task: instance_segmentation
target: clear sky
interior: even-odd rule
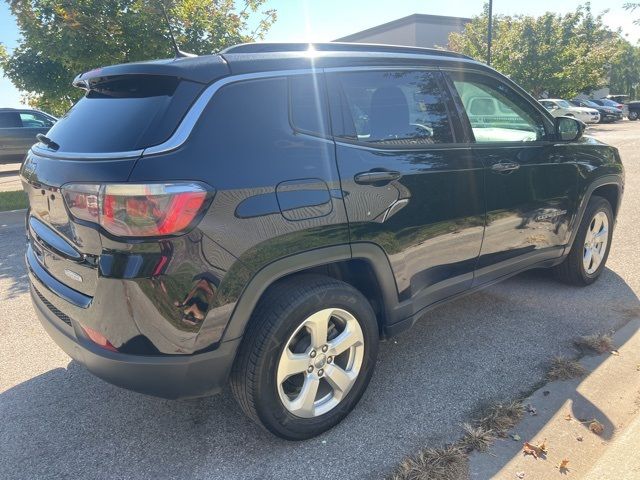
[[[275,8],[278,12],[278,20],[266,36],[265,41],[328,41],[414,13],[470,17],[480,13],[485,0],[343,0],[268,0],[264,8]],[[494,13],[512,15],[516,14],[539,15],[547,11],[562,13],[572,11],[584,1],[574,0],[494,0]],[[629,0],[591,0],[593,11],[597,13],[609,9],[604,21],[612,28],[621,28],[631,42],[637,42],[640,37],[640,26],[633,25],[633,18],[640,18],[640,11],[633,15],[623,9],[622,5]],[[15,47],[19,36],[18,30],[5,2],[0,0],[0,41],[10,50]],[[0,107],[20,105],[20,94],[6,78],[0,76]]]

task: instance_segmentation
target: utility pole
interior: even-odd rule
[[[488,27],[487,38],[488,42],[487,55],[487,65],[491,65],[491,59],[492,37],[492,6],[493,0],[489,0],[488,19]]]

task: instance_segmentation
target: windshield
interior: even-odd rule
[[[599,105],[589,100],[584,100],[580,102],[583,104],[581,105],[588,107],[592,107],[596,108],[600,106]]]
[[[608,99],[602,99],[601,101],[604,105],[616,107],[619,105],[618,103]]]
[[[561,107],[564,108],[571,108],[572,106],[568,101],[564,100],[559,100],[555,102]]]

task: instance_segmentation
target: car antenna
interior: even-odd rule
[[[173,31],[171,23],[167,13],[163,2],[161,0],[160,4],[164,18],[167,24],[168,29],[171,41],[175,54],[175,58],[180,58],[193,57],[197,56],[197,55],[181,51],[178,47]]]

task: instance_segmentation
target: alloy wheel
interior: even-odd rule
[[[277,370],[277,387],[279,396],[285,408],[293,415],[304,418],[313,418],[325,414],[334,408],[344,399],[355,383],[361,370],[364,354],[364,338],[362,328],[354,316],[345,310],[336,308],[329,308],[318,311],[304,320],[287,341],[279,360]]]
[[[602,262],[603,258],[605,254],[608,242],[609,221],[605,212],[599,211],[594,216],[590,223],[586,233],[583,254],[583,265],[586,273],[590,275],[597,271]]]

